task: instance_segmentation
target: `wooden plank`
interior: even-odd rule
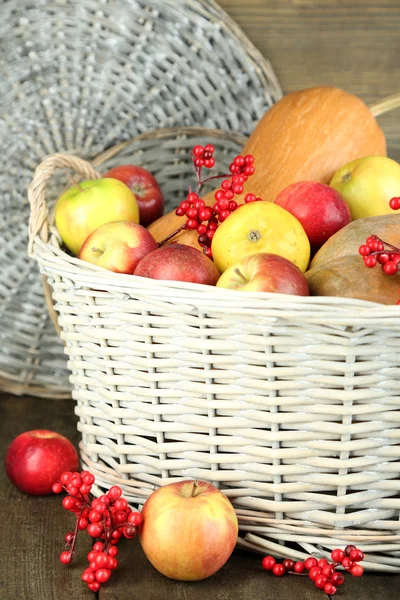
[[[244,551],[236,550],[224,567],[213,576],[202,581],[194,582],[179,582],[171,580],[158,573],[147,560],[141,549],[139,541],[137,539],[129,541],[124,540],[120,545],[119,566],[113,577],[100,591],[100,600],[125,600],[137,598],[141,600],[203,600],[208,598],[212,600],[243,600],[247,598],[253,600],[287,600],[295,598],[297,600],[323,600],[324,596],[311,583],[306,577],[288,576],[283,579],[275,577],[261,568],[261,556]]]
[[[398,57],[400,53],[400,0],[386,0],[382,2],[369,0],[218,0],[221,7],[233,17],[260,51],[271,61],[284,92],[288,92],[317,85],[335,85],[359,96],[369,104],[386,96],[400,91],[398,72]],[[400,160],[400,132],[399,121],[400,109],[378,118],[385,132],[391,157]]]
[[[0,530],[0,538],[2,542],[2,567],[0,571],[0,600],[60,600],[67,599],[82,600],[89,599],[93,600],[94,596],[80,579],[81,572],[87,565],[86,557],[91,545],[91,538],[86,534],[81,534],[78,543],[77,555],[73,563],[67,567],[60,564],[58,558],[60,552],[64,549],[63,540],[65,533],[73,527],[74,518],[62,508],[60,496],[38,497],[30,496],[18,491],[7,479],[4,469],[0,469],[0,505],[1,509]],[[0,456],[4,456],[7,446],[18,434],[31,429],[51,429],[63,434],[76,444],[78,439],[72,401],[58,401],[23,398],[8,395],[0,397]]]

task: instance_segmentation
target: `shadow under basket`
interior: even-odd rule
[[[366,554],[365,569],[400,573],[400,308],[343,298],[289,296],[261,293],[245,293],[194,284],[153,280],[110,272],[67,255],[60,246],[60,238],[51,221],[45,193],[56,170],[68,168],[85,178],[98,176],[89,163],[75,157],[54,154],[38,166],[28,194],[31,203],[30,250],[50,284],[61,334],[67,355],[82,440],[80,448],[83,463],[96,477],[96,494],[118,483],[132,504],[141,505],[156,487],[184,478],[201,478],[218,486],[232,501],[240,522],[239,546],[300,560],[310,553],[327,558],[332,549],[354,543]],[[207,139],[216,146],[217,165],[226,164],[242,143],[241,137],[193,128],[152,133],[108,151],[96,163],[103,171],[134,156],[136,162],[156,168],[172,207],[182,198],[191,170],[190,147]]]

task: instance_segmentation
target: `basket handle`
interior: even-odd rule
[[[72,169],[81,176],[86,179],[97,179],[99,176],[90,163],[81,158],[65,154],[58,153],[47,157],[40,163],[36,169],[31,183],[28,189],[28,197],[31,208],[29,223],[29,231],[28,254],[33,256],[33,243],[35,236],[39,234],[43,241],[47,242],[49,238],[49,210],[46,200],[46,184],[51,177],[57,170],[64,169]]]

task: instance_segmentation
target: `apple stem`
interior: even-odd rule
[[[87,191],[71,176],[68,172],[65,172],[65,174],[70,182],[82,192],[83,192]]]
[[[190,495],[194,498],[197,490],[198,485],[198,481],[196,479],[193,483],[192,494]]]
[[[164,245],[171,239],[180,232],[185,229],[186,229],[186,223],[184,223],[184,224],[170,234],[160,242],[158,243],[158,247],[160,247]]]
[[[239,269],[240,268],[235,268],[234,271],[246,284],[248,281],[244,275],[243,275]]]

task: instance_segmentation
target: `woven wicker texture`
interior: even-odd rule
[[[271,67],[224,12],[212,0],[127,0],[101,1],[69,0],[32,2],[27,0],[4,0],[0,6],[0,87],[2,108],[0,118],[0,149],[2,164],[0,180],[0,239],[2,266],[0,277],[0,313],[1,331],[0,362],[0,387],[10,391],[55,397],[70,396],[70,386],[62,345],[56,336],[46,312],[40,280],[35,263],[26,258],[28,207],[26,191],[35,167],[48,153],[65,152],[91,158],[108,147],[155,127],[196,124],[229,129],[248,134],[263,113],[281,94]]]
[[[38,167],[29,194],[32,206],[31,229],[34,255],[51,284],[71,370],[82,441],[81,452],[84,464],[97,476],[97,493],[115,483],[121,484],[128,499],[140,505],[154,488],[182,477],[204,479],[215,483],[230,497],[238,513],[241,529],[240,544],[247,548],[300,558],[311,552],[326,557],[331,549],[353,541],[368,554],[367,568],[385,571],[400,571],[400,394],[400,329],[399,308],[348,299],[312,298],[238,292],[176,282],[164,282],[111,273],[67,255],[60,249],[57,231],[50,227],[50,240],[46,240],[44,178],[49,176],[48,163]],[[190,170],[189,146],[202,139],[198,131],[192,140],[160,131],[136,144],[136,155],[160,168],[163,177],[169,176],[172,194],[177,176]],[[52,166],[64,164],[69,158],[52,157]],[[282,548],[281,542],[297,542],[296,547]],[[125,157],[115,156],[106,166]],[[164,149],[170,147],[169,163]]]

